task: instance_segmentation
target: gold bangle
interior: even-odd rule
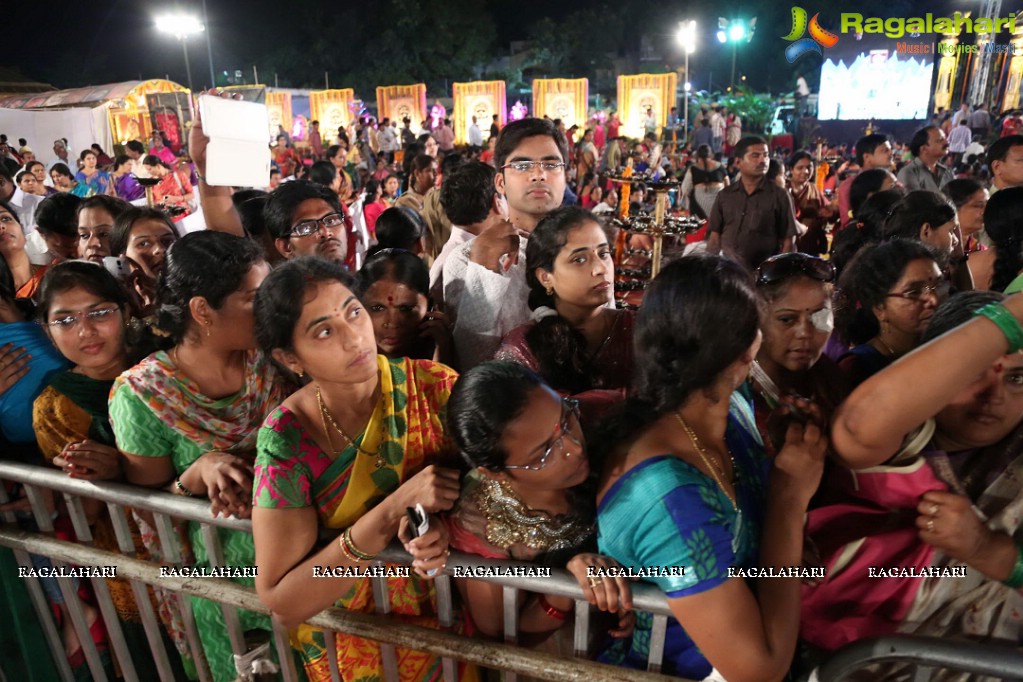
[[[361,560],[357,557],[349,550],[347,542],[347,536],[348,530],[346,529],[339,537],[339,541],[338,543],[343,556],[349,561],[353,563],[357,563]]]
[[[375,555],[366,553],[358,549],[355,545],[352,536],[352,527],[348,527],[342,535],[347,546],[347,548],[355,556],[362,560],[374,560]]]

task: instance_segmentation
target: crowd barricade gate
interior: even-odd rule
[[[1023,651],[999,645],[968,642],[963,640],[905,635],[893,635],[883,637],[860,640],[845,646],[834,653],[818,669],[819,682],[841,682],[857,671],[878,663],[909,663],[915,665],[914,682],[929,680],[934,669],[938,668],[991,676],[1001,679],[1023,679]]]
[[[175,519],[200,523],[211,566],[223,566],[223,554],[216,527],[251,533],[251,521],[234,518],[212,518],[206,501],[120,483],[96,483],[69,478],[57,469],[0,461],[0,480],[22,484],[39,531],[25,531],[17,525],[13,511],[0,514],[0,545],[11,548],[20,567],[33,568],[29,553],[50,558],[54,566],[117,566],[117,577],[129,579],[152,656],[161,680],[174,680],[169,657],[161,633],[162,627],[152,607],[147,586],[155,586],[174,594],[183,618],[189,649],[202,682],[212,679],[202,653],[188,595],[200,597],[219,603],[234,653],[245,654],[246,644],[236,610],[270,613],[253,590],[225,579],[160,576],[161,565],[183,567],[183,557],[174,526]],[[445,680],[457,680],[456,659],[503,671],[506,682],[514,682],[519,674],[566,682],[655,681],[680,680],[660,674],[669,610],[664,594],[652,584],[633,583],[634,609],[652,613],[653,626],[647,671],[630,670],[587,660],[591,609],[575,579],[567,571],[552,569],[550,577],[476,577],[503,585],[505,643],[495,642],[404,623],[388,618],[387,578],[372,578],[377,614],[364,614],[331,607],[309,619],[307,624],[323,629],[332,648],[336,633],[353,634],[380,642],[386,680],[398,680],[395,646],[430,652],[442,658]],[[937,667],[994,675],[1023,677],[1023,651],[935,638],[895,636],[856,642],[835,653],[817,671],[821,682],[839,682],[856,670],[880,661],[915,662],[921,671]],[[520,589],[572,597],[576,603],[573,638],[575,658],[567,658],[517,646],[517,599]],[[452,552],[445,574],[436,579],[438,618],[443,629],[454,622],[452,566],[480,569],[532,566],[522,562],[494,560]],[[92,577],[90,581],[106,626],[110,644],[127,682],[140,681],[104,578]],[[57,669],[65,682],[73,680],[61,638],[38,578],[26,577],[25,582]],[[57,577],[57,581],[91,673],[97,682],[108,680],[69,577]],[[137,559],[126,510],[152,514],[165,564]],[[104,501],[113,525],[120,554],[93,548],[92,537],[82,503],[83,497]],[[44,499],[45,490],[62,495],[79,542],[68,542],[53,537],[53,522]],[[274,618],[272,639],[281,667],[281,679],[291,682],[298,680],[286,630]],[[411,557],[395,544],[380,554],[374,564],[409,564]],[[332,679],[341,682],[335,656],[330,656]],[[11,501],[0,486],[0,504]]]
[[[19,566],[32,568],[30,553],[50,558],[54,566],[117,566],[117,577],[129,579],[160,680],[173,680],[169,658],[178,652],[165,650],[160,623],[150,603],[147,584],[174,594],[183,619],[190,650],[202,682],[210,680],[188,598],[189,594],[219,603],[234,653],[241,656],[247,648],[236,610],[270,613],[253,590],[225,579],[160,576],[160,565],[184,567],[174,521],[199,522],[212,567],[223,566],[223,554],[216,527],[252,533],[250,520],[209,516],[209,502],[125,484],[71,479],[57,469],[0,461],[0,480],[21,483],[30,502],[38,532],[19,529],[12,511],[0,515],[0,545],[12,548]],[[436,579],[439,631],[403,623],[388,617],[387,578],[372,578],[377,614],[354,613],[340,608],[328,608],[306,622],[325,631],[331,647],[335,633],[354,634],[380,642],[386,679],[398,680],[395,646],[426,651],[442,657],[445,680],[457,680],[456,659],[503,671],[505,681],[514,682],[517,675],[578,682],[679,680],[659,674],[669,613],[665,597],[654,585],[634,585],[634,608],[653,613],[654,628],[648,672],[630,670],[586,660],[591,608],[577,582],[567,571],[552,569],[550,577],[475,577],[502,585],[504,605],[515,605],[520,589],[572,597],[577,601],[573,642],[577,658],[566,658],[517,646],[517,608],[505,608],[505,643],[466,637],[443,630],[454,623],[452,566],[480,569],[533,566],[522,562],[491,560],[452,551],[445,574]],[[95,577],[90,580],[124,679],[128,682],[139,680],[104,578]],[[58,582],[93,678],[98,681],[108,680],[69,577],[58,577]],[[38,578],[25,577],[26,585],[63,681],[73,680],[61,639]],[[92,537],[82,503],[83,497],[104,501],[117,537],[120,554],[92,547]],[[165,564],[136,558],[127,509],[151,514]],[[79,542],[69,542],[52,537],[53,523],[44,500],[44,490],[62,495]],[[273,641],[281,667],[281,679],[291,682],[298,679],[286,630],[274,619]],[[411,557],[395,544],[380,554],[374,564],[409,564]],[[335,655],[330,657],[333,678],[340,681]],[[0,486],[0,503],[11,501]]]

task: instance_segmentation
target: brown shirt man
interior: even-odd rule
[[[759,138],[743,138],[736,146],[739,162],[740,176],[738,180],[721,190],[716,198],[709,217],[707,250],[711,253],[721,252],[743,263],[752,271],[771,255],[793,250],[793,239],[797,234],[794,210],[789,194],[782,188],[765,178],[769,159],[767,145]]]

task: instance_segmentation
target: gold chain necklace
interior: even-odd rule
[[[347,434],[327,408],[323,400],[319,385],[316,388],[316,396],[321,415],[321,420],[326,420],[346,442],[358,452],[375,458],[374,465],[376,469],[382,468],[385,463],[381,454],[379,446],[375,453],[364,449],[355,443],[353,439]],[[328,443],[333,450],[329,432],[324,424],[324,430],[327,431]],[[381,429],[383,432],[383,419],[381,422]],[[339,454],[336,450],[334,454]]]
[[[897,354],[893,348],[882,339],[879,334],[876,338],[879,344],[883,346],[885,350],[887,350],[891,357],[897,357]]]
[[[693,447],[719,487],[729,500],[732,506],[734,511],[738,511],[736,500],[728,491],[723,484],[723,480],[726,476],[724,468],[716,465],[716,462],[712,463],[711,459],[695,433],[682,417],[680,413],[675,412],[674,415],[686,433]],[[734,478],[735,466],[734,459],[729,452],[732,464],[733,480]],[[731,481],[734,486],[734,480]]]
[[[328,446],[335,456],[339,455],[344,451],[340,451],[334,448],[330,432],[327,426],[325,412],[322,408],[323,406],[319,399],[319,391],[317,390],[318,401],[321,407],[320,414],[322,427],[327,440]]]

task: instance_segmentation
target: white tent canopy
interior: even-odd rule
[[[39,160],[44,161],[57,159],[51,147],[56,139],[67,138],[69,158],[74,160],[81,151],[97,142],[108,154],[112,153],[113,141],[107,114],[107,103],[93,107],[75,107],[59,110],[24,110],[0,108],[0,131],[8,136],[8,140],[14,145],[19,138],[25,138]]]

